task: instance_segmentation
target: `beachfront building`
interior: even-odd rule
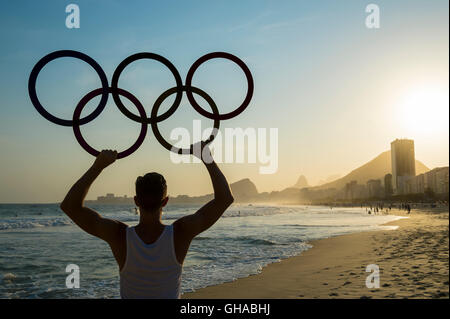
[[[347,183],[346,182],[345,189],[345,199],[348,199],[353,200],[355,197],[355,192],[357,183],[358,182],[354,180]]]
[[[381,181],[380,179],[372,179],[368,181],[367,182],[367,189],[369,198],[377,198],[382,197],[383,190],[382,186]]]
[[[392,176],[392,181],[393,191],[395,195],[407,194],[406,184],[411,178],[415,177],[415,160],[414,141],[407,139],[397,139],[391,143],[391,154]]]
[[[351,200],[365,198],[367,197],[367,190],[366,186],[362,184],[358,184],[356,180],[349,181],[351,182],[346,183],[343,194],[343,198],[347,200]]]
[[[436,168],[426,173],[425,174],[427,181],[427,187],[437,194],[442,194],[449,193],[449,167],[439,167],[441,168]]]
[[[425,174],[420,174],[411,179],[407,181],[405,186],[405,190],[407,194],[413,194],[424,193],[427,187],[427,183],[426,181]]]
[[[387,198],[393,195],[392,177],[392,174],[389,173],[384,176],[384,181],[385,197]]]
[[[405,189],[406,193],[411,194],[424,193],[429,190],[436,194],[449,194],[449,167],[439,167],[422,174],[418,175],[408,180],[405,185]]]
[[[97,203],[104,204],[127,204],[132,202],[132,198],[125,195],[122,197],[117,197],[112,193],[107,193],[106,196],[98,196],[97,199]]]

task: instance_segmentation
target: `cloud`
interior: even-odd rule
[[[282,28],[292,27],[304,22],[313,20],[315,18],[311,16],[307,16],[309,17],[303,17],[295,19],[283,21],[281,21],[265,25],[261,27],[261,30],[265,31],[270,30]]]
[[[271,15],[271,13],[270,11],[267,11],[263,12],[254,18],[247,21],[247,22],[233,26],[228,29],[228,32],[234,32],[249,28],[250,27],[255,25],[263,19]]]

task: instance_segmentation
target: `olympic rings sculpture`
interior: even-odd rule
[[[28,83],[29,96],[33,105],[42,116],[54,124],[72,127],[76,138],[81,147],[91,155],[97,156],[100,152],[89,145],[83,137],[79,127],[90,122],[100,115],[107,103],[109,94],[111,94],[116,105],[123,114],[130,119],[141,124],[141,131],[135,143],[124,151],[118,153],[118,159],[128,156],[137,150],[141,145],[146,137],[148,124],[150,124],[155,137],[161,145],[170,151],[180,154],[193,154],[193,145],[188,149],[176,148],[163,138],[158,128],[158,123],[167,119],[175,112],[181,103],[182,95],[185,91],[189,102],[196,111],[207,118],[214,120],[213,132],[205,142],[206,144],[212,142],[216,136],[215,131],[219,130],[220,120],[227,120],[237,116],[245,110],[252,99],[254,87],[252,75],[245,63],[237,57],[229,53],[223,52],[215,52],[207,54],[195,61],[188,71],[184,86],[180,75],[174,65],[168,60],[162,56],[154,53],[146,52],[139,53],[129,56],[120,63],[114,72],[110,87],[105,72],[95,60],[83,53],[71,50],[61,50],[50,53],[38,61],[31,71]],[[36,83],[38,75],[46,64],[61,57],[70,57],[82,60],[91,66],[96,72],[100,78],[102,87],[89,92],[80,100],[75,109],[71,120],[59,118],[49,113],[41,104],[36,94]],[[204,91],[191,85],[194,73],[202,63],[215,58],[222,58],[230,60],[238,65],[243,71],[246,77],[248,86],[247,93],[241,105],[236,109],[228,113],[220,114],[214,100]],[[155,60],[165,65],[171,72],[175,78],[176,86],[165,91],[154,102],[150,117],[148,117],[142,104],[134,95],[127,91],[118,87],[119,78],[124,69],[131,63],[143,59]],[[89,101],[100,94],[101,96],[100,102],[93,112],[84,118],[80,118],[82,110]],[[174,102],[165,113],[158,115],[159,108],[163,101],[172,94],[176,94]],[[211,108],[212,112],[205,111],[195,100],[193,93],[199,95],[205,99]],[[139,116],[128,110],[122,102],[120,96],[124,97],[131,101],[138,110]]]

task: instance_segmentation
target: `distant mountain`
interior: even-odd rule
[[[322,189],[333,188],[340,189],[344,187],[346,183],[355,180],[359,184],[366,184],[367,181],[371,179],[383,179],[386,174],[391,173],[391,151],[389,150],[380,154],[375,158],[369,162],[358,168],[352,171],[348,174],[343,177],[332,182],[321,185],[313,188],[314,189]],[[418,175],[430,171],[424,164],[417,160],[416,161],[416,175]]]
[[[296,183],[293,187],[296,188],[304,188],[309,186],[306,178],[304,175],[301,175],[298,179]]]
[[[319,180],[319,183],[318,181],[317,186],[319,186],[336,180],[340,178],[343,175],[337,174],[331,174],[333,175],[329,175],[325,180]]]
[[[250,181],[250,179],[246,178],[230,184],[231,191],[236,202],[246,202],[250,201],[255,200],[258,194],[257,188],[254,183]],[[213,194],[205,194],[207,195],[195,196],[181,195],[171,198],[170,201],[172,203],[205,203],[213,199]]]
[[[251,179],[245,178],[234,183],[230,184],[230,187],[232,192],[235,199],[235,201],[246,201],[251,199],[258,195],[258,192],[256,187],[254,183],[249,180]]]

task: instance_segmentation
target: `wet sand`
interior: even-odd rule
[[[394,211],[390,213],[410,217],[386,224],[400,226],[395,230],[365,232],[334,237],[310,242],[314,247],[301,254],[264,267],[262,273],[227,283],[203,288],[191,293],[184,294],[181,298],[222,298],[226,299],[241,298],[405,298],[449,298],[449,217],[448,208],[440,212],[412,211],[411,215],[407,215],[402,211]],[[366,288],[366,278],[370,273],[366,272],[366,267],[369,263],[379,265],[380,275],[380,288]]]

